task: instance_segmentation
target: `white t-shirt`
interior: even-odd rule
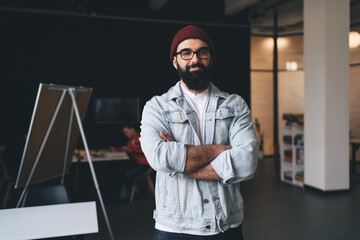
[[[205,143],[204,135],[205,127],[205,117],[207,108],[209,101],[210,96],[208,88],[201,93],[195,94],[186,89],[182,84],[180,84],[183,95],[191,108],[194,112],[196,120],[196,132],[200,140],[201,144]],[[192,230],[182,230],[170,228],[156,222],[155,228],[159,230],[168,232],[188,234],[204,236],[215,235],[221,232],[217,225],[215,232],[207,232]],[[230,226],[232,228],[238,227],[242,223],[237,223]]]
[[[181,84],[181,88],[183,95],[190,106],[193,111],[194,109],[194,113],[196,121],[196,132],[199,138],[202,145],[205,143],[204,135],[205,127],[205,118],[207,106],[209,102],[209,89],[207,89],[202,92],[197,94],[193,93],[188,90],[182,85]]]

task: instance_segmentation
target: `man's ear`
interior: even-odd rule
[[[177,68],[177,60],[175,55],[173,58],[173,65],[176,70]]]

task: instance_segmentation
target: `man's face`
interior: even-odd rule
[[[136,132],[134,128],[130,128],[124,127],[123,131],[125,135],[128,139],[131,139],[135,136]]]
[[[205,89],[208,87],[210,79],[210,75],[209,71],[212,63],[211,57],[205,58],[199,58],[198,54],[194,54],[192,58],[188,60],[184,60],[178,53],[173,59],[173,64],[182,80],[190,90],[200,91]],[[187,49],[194,51],[205,48],[209,48],[207,44],[203,41],[199,39],[187,39],[180,43],[177,48],[177,52]]]

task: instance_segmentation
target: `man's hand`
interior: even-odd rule
[[[162,139],[167,142],[170,141],[174,141],[174,140],[171,135],[166,132],[160,132],[159,134]]]

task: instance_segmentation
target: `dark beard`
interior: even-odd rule
[[[186,67],[186,71],[182,71],[178,63],[177,66],[177,71],[179,76],[186,85],[190,90],[199,91],[207,89],[209,85],[210,81],[210,75],[211,77],[210,70],[210,65],[207,69],[202,63],[198,63]],[[201,70],[195,72],[191,72],[188,70],[193,67],[200,67]]]

